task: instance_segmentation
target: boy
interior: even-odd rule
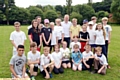
[[[77,69],[80,71],[82,70],[82,57],[83,59],[81,52],[79,50],[79,45],[75,44],[74,47],[74,52],[72,52],[72,60],[73,64],[72,68],[75,72]]]
[[[10,35],[10,39],[13,46],[13,55],[16,55],[17,53],[17,49],[18,45],[24,45],[25,39],[26,41],[26,36],[24,32],[20,30],[20,22],[15,22],[14,25],[15,31],[13,31]]]
[[[13,78],[29,78],[27,74],[25,73],[26,69],[25,65],[26,63],[26,58],[24,54],[23,56],[24,52],[24,46],[22,45],[18,45],[17,49],[17,53],[19,54],[14,55],[11,59],[9,65],[10,63],[10,69],[12,77]]]
[[[95,30],[97,25],[96,21],[97,23],[97,18],[98,17],[94,16],[92,18],[91,16],[91,21],[93,21],[93,30]]]
[[[30,66],[30,71],[31,79],[34,79],[34,76],[37,76],[38,68],[38,64],[40,64],[40,53],[41,52],[37,51],[37,44],[34,42],[30,44],[31,51],[29,51],[27,55],[28,62],[29,68]]]
[[[54,67],[54,61],[51,55],[50,53],[49,55],[49,49],[50,51],[49,47],[44,47],[43,50],[44,54],[41,55],[41,63],[40,68],[41,72],[45,79],[47,79],[52,78],[52,74],[51,73]]]
[[[103,55],[105,54],[101,54],[102,52],[102,48],[101,47],[97,47],[96,50],[94,62],[94,65],[95,73],[97,73],[105,75],[106,73],[107,66],[108,64],[105,56]]]
[[[93,53],[91,50],[91,47],[88,43],[85,47],[85,50],[87,50],[82,53],[83,55],[83,61],[82,70],[89,70],[91,73],[92,69],[93,59],[94,58]]]

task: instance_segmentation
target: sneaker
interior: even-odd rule
[[[97,70],[93,70],[95,71],[91,71],[91,74],[93,74],[97,73]]]
[[[35,80],[34,76],[31,76],[31,80]]]
[[[51,79],[53,77],[51,73],[49,73]]]
[[[29,69],[27,67],[26,69],[26,73],[29,73]]]

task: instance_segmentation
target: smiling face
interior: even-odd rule
[[[67,22],[69,21],[69,15],[65,15],[64,17],[64,21]]]
[[[22,56],[24,53],[24,48],[18,48],[17,51],[19,56]]]

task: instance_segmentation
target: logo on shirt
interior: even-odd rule
[[[47,30],[50,32],[50,29]]]

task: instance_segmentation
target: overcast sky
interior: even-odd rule
[[[66,0],[15,0],[15,4],[20,7],[29,7],[31,5],[38,5],[36,4],[45,5],[49,5],[47,4],[52,5],[66,5]],[[72,5],[80,4],[87,3],[89,1],[87,0],[72,0]],[[93,2],[99,2],[103,0],[101,0],[93,0]]]

